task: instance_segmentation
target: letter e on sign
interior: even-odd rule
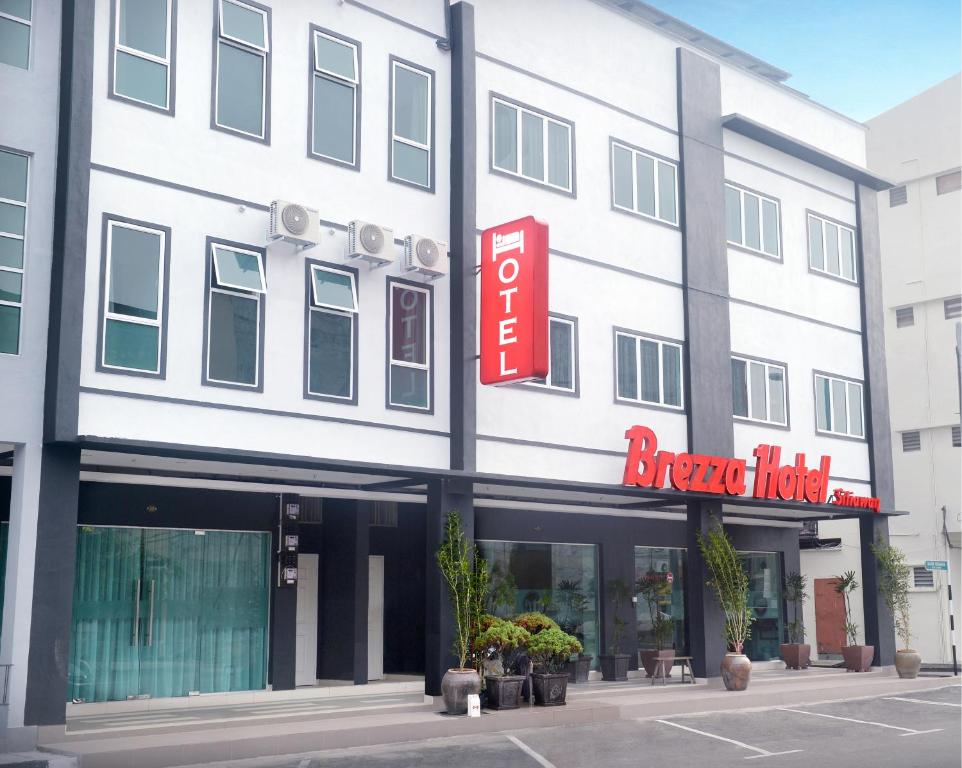
[[[549,352],[548,345],[548,225],[529,216],[524,218],[484,230],[481,243],[480,378],[482,384],[499,384],[545,378],[548,373]]]

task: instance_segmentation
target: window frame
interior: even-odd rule
[[[30,0],[30,18],[28,19],[9,13],[0,11],[0,18],[5,19],[11,22],[20,24],[28,27],[28,38],[27,61],[26,67],[19,67],[18,65],[5,62],[0,62],[8,66],[29,71],[31,68],[34,49],[33,42],[33,14],[36,9],[33,0]]]
[[[396,410],[414,413],[433,415],[435,404],[435,390],[434,379],[435,367],[434,286],[430,283],[424,283],[389,275],[385,281],[386,289],[386,310],[385,314],[386,324],[385,339],[386,343],[385,396],[385,407],[389,410]],[[393,291],[395,287],[421,292],[427,295],[427,308],[428,316],[426,324],[427,342],[426,364],[413,363],[406,361],[394,361],[393,356]],[[391,403],[391,386],[392,370],[394,365],[398,365],[427,371],[427,407],[422,407]]]
[[[362,46],[361,42],[315,24],[310,24],[309,50],[307,157],[357,171],[361,170],[361,132]],[[315,151],[314,146],[314,85],[316,77],[323,77],[337,83],[351,85],[354,93],[354,128],[353,161],[349,162]],[[351,81],[343,76],[317,67],[316,52],[316,39],[319,35],[341,44],[354,48],[355,80]]]
[[[495,92],[489,91],[489,172],[509,178],[573,198],[577,198],[575,123],[570,120]],[[498,102],[517,111],[516,147],[517,171],[510,171],[495,164],[495,106]],[[540,180],[523,175],[520,169],[522,165],[522,116],[524,112],[543,120],[542,139],[543,156],[545,160],[545,180]],[[568,129],[569,138],[568,169],[569,187],[565,188],[551,183],[547,180],[548,156],[547,134],[549,121]]]
[[[780,263],[784,262],[782,214],[780,199],[773,196],[725,179],[724,188],[730,188],[739,193],[740,223],[742,242],[733,241],[728,239],[727,226],[727,210],[725,211],[726,219],[726,246]],[[763,201],[771,202],[776,206],[777,248],[777,253],[773,254],[760,248],[756,249],[745,244],[745,208],[744,199],[746,193],[759,199],[759,240],[760,246],[764,247],[765,235],[763,208]]]
[[[258,3],[253,0],[215,0],[214,9],[211,97],[211,106],[210,129],[222,132],[252,141],[270,145],[271,141],[271,91],[272,63],[272,11],[270,7]],[[219,45],[221,41],[243,51],[260,55],[262,59],[263,87],[262,102],[262,123],[260,136],[240,129],[218,123],[217,118],[219,98],[218,77],[220,66]],[[263,14],[265,29],[265,44],[263,48],[222,33],[222,7],[225,1]]]
[[[747,366],[753,363],[765,365],[766,385],[769,380],[769,368],[778,368],[782,369],[784,388],[785,414],[785,422],[783,423],[767,419],[763,420],[748,416],[742,416],[734,414],[734,400],[733,404],[733,419],[739,423],[752,424],[790,431],[791,427],[791,414],[789,390],[788,366],[785,362],[743,354],[732,351],[730,359],[745,362]],[[751,412],[751,378],[746,367],[746,379],[747,385],[746,389],[749,415]],[[771,409],[770,394],[766,387],[766,414],[770,415]]]
[[[245,289],[226,288],[218,286],[214,271],[214,246],[220,246],[235,250],[259,255],[266,287],[266,248],[228,240],[219,237],[207,236],[205,244],[206,267],[201,370],[201,385],[262,393],[263,389],[264,374],[266,307],[267,293],[260,293]],[[214,379],[209,374],[209,364],[211,324],[210,317],[212,303],[211,298],[213,292],[256,300],[258,304],[257,314],[258,324],[256,336],[257,347],[255,373],[255,384],[250,384]]]
[[[267,294],[267,287],[266,274],[263,256],[260,252],[256,252],[245,249],[236,249],[228,247],[218,241],[211,244],[211,256],[213,267],[214,281],[217,282],[222,290],[232,291],[239,293],[247,292],[263,294]],[[219,272],[219,266],[217,258],[217,252],[218,248],[228,251],[235,251],[255,256],[257,258],[260,281],[262,286],[260,289],[247,287],[233,284],[221,279]]]
[[[612,210],[636,216],[648,221],[668,226],[676,230],[680,228],[679,219],[679,161],[664,156],[639,147],[609,135],[610,206]],[[637,155],[645,156],[655,162],[654,185],[655,216],[637,210],[637,207],[627,208],[616,203],[615,192],[614,154],[616,146],[631,153],[632,165],[632,184],[633,202],[637,206],[638,190]],[[660,217],[661,200],[660,193],[661,188],[658,172],[658,163],[672,166],[674,182],[675,220]]]
[[[614,325],[613,330],[613,402],[617,404],[661,410],[677,414],[687,412],[687,392],[685,384],[685,342],[680,339],[642,332]],[[619,381],[618,336],[632,337],[635,341],[636,367],[636,387],[639,396],[635,399],[620,396],[618,386]],[[642,389],[640,344],[642,340],[658,344],[658,362],[659,402],[643,400],[641,396]],[[680,405],[664,404],[664,363],[663,350],[665,345],[670,345],[679,349],[679,383]]]
[[[176,96],[176,48],[177,0],[167,0],[167,21],[166,60],[153,55],[121,44],[119,29],[120,19],[119,4],[125,0],[111,0],[110,31],[110,43],[108,73],[108,98],[119,101],[174,117]],[[152,62],[163,65],[167,68],[167,107],[162,107],[116,91],[116,65],[118,51]]]
[[[814,425],[816,434],[827,437],[863,442],[867,442],[867,427],[865,407],[865,386],[864,381],[820,370],[813,370],[812,384],[813,390]],[[846,383],[846,429],[850,421],[849,393],[848,384],[855,384],[860,388],[861,396],[862,435],[858,436],[847,432],[821,429],[818,425],[818,378],[841,381]],[[832,420],[834,421],[834,388],[829,386],[829,409],[833,416]]]
[[[359,279],[359,270],[354,267],[326,262],[313,259],[305,259],[305,309],[303,375],[303,399],[351,405],[358,405],[359,343],[359,324],[360,308],[357,287]],[[349,397],[344,397],[314,392],[310,388],[311,322],[312,312],[317,312],[351,317],[352,323],[351,350],[351,393]],[[351,275],[355,296],[355,312],[317,304],[314,300],[314,273],[315,269]]]
[[[158,379],[166,379],[166,348],[169,308],[169,284],[171,243],[171,227],[129,218],[105,212],[102,217],[101,248],[100,296],[98,320],[96,371],[107,373]],[[154,321],[108,312],[112,232],[114,226],[160,234],[162,238],[161,256],[162,262],[158,267],[158,318]],[[154,371],[111,365],[105,362],[107,321],[111,319],[121,322],[130,322],[158,328],[158,368]]]
[[[859,285],[860,272],[859,265],[859,240],[857,227],[824,215],[807,208],[805,221],[808,271],[819,276],[837,280],[849,285]],[[827,268],[827,248],[828,237],[826,223],[836,226],[838,230],[838,248],[840,271],[841,267],[842,250],[841,246],[843,230],[850,232],[852,237],[853,271],[853,278],[848,278],[843,275],[832,272]],[[812,252],[811,229],[810,224],[813,218],[821,222],[823,262],[826,266],[823,270],[812,265]]]
[[[524,381],[519,383],[521,387],[533,387],[538,390],[564,396],[575,397],[580,397],[580,372],[578,322],[578,317],[553,312],[549,312],[549,325],[548,329],[549,349],[549,370],[544,382],[537,380]],[[568,324],[572,329],[571,337],[572,353],[572,387],[568,388],[556,386],[550,383],[551,376],[550,365],[550,323],[554,321]]]
[[[387,177],[388,181],[400,184],[435,194],[436,180],[435,172],[436,150],[436,74],[434,70],[391,54],[389,58],[388,152],[388,162]],[[396,79],[395,75],[397,66],[428,78],[429,96],[428,107],[429,111],[427,123],[428,139],[426,145],[395,134]],[[394,175],[394,140],[428,152],[428,184],[425,185]]]
[[[0,299],[0,306],[9,306],[16,307],[19,311],[17,346],[17,352],[0,352],[0,358],[8,358],[19,357],[22,353],[24,318],[25,320],[24,305],[25,290],[27,283],[26,269],[27,261],[27,234],[29,230],[30,218],[31,167],[34,154],[0,145],[0,151],[26,158],[27,164],[27,170],[24,201],[15,200],[10,198],[0,197],[0,203],[21,207],[24,211],[24,235],[0,230],[0,234],[4,237],[15,240],[19,240],[22,244],[22,256],[20,268],[0,266],[0,271],[8,272],[21,275],[20,302],[13,302]]]

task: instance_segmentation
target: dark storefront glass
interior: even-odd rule
[[[651,612],[647,600],[640,590],[643,579],[661,586],[651,591],[656,597],[656,609],[663,617],[670,616],[674,621],[674,634],[673,645],[678,654],[687,654],[685,626],[686,550],[673,548],[635,547],[635,579],[637,634],[639,648],[655,648]]]
[[[782,641],[784,632],[784,619],[782,593],[782,583],[780,557],[777,553],[740,553],[739,557],[746,572],[749,576],[749,605],[754,613],[755,619],[751,629],[751,637],[745,645],[745,652],[752,661],[765,661],[780,658],[779,646]]]

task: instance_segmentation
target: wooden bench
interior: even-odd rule
[[[675,663],[679,663],[681,668],[681,680],[682,684],[686,684],[686,669],[692,685],[696,682],[691,664],[693,658],[689,656],[676,656],[671,659],[655,659],[655,666],[651,680],[651,685],[655,684],[656,679],[660,679],[665,686],[667,678],[671,668]]]

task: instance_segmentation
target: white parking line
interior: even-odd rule
[[[884,697],[886,700],[890,700],[906,702],[954,707],[962,707],[962,704],[947,702],[942,702],[900,697]]]
[[[906,732],[901,735],[917,735],[938,732],[944,729],[938,729],[918,730],[871,721],[866,721],[857,719],[838,716],[801,710],[785,708],[777,708],[781,711],[791,712],[820,717],[875,726],[890,729]]]
[[[555,765],[514,736],[508,735],[506,738],[539,763],[544,768],[556,768]]]
[[[755,747],[736,740],[720,736],[702,731],[670,721],[664,720],[656,720],[656,722],[671,726],[701,735],[723,741],[745,749],[759,753],[745,758],[746,759],[756,759],[762,757],[768,757],[795,753],[803,751],[799,749],[777,752],[770,752],[761,748]]]

